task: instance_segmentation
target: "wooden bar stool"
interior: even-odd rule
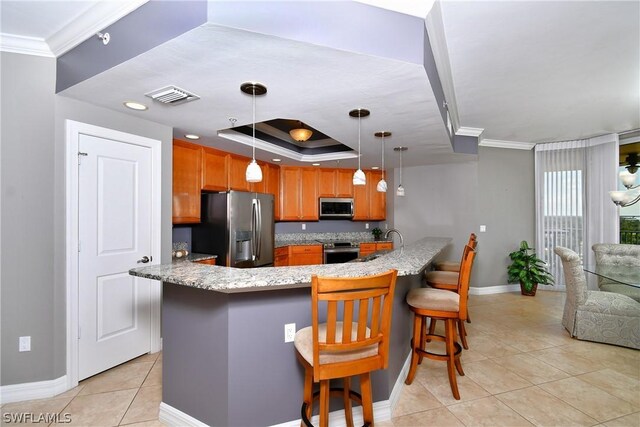
[[[409,371],[405,384],[411,384],[415,376],[417,366],[423,357],[447,362],[447,368],[450,385],[455,399],[460,400],[455,371],[456,369],[460,375],[464,374],[459,358],[462,350],[461,346],[457,343],[455,321],[461,323],[466,319],[467,311],[467,300],[470,275],[476,251],[468,245],[461,265],[458,292],[451,292],[446,290],[429,288],[422,288],[412,289],[408,294],[406,299],[414,315],[411,362]],[[431,332],[425,333],[424,327],[426,318],[445,321],[445,336],[436,335]],[[426,351],[427,342],[432,340],[443,341],[446,345],[446,354],[438,354]]]
[[[351,399],[362,405],[365,425],[374,425],[370,371],[387,368],[390,328],[393,300],[397,275],[396,269],[381,274],[356,278],[312,277],[312,325],[298,331],[293,339],[297,357],[305,369],[301,425],[311,426],[310,421],[314,397],[319,397],[320,404],[319,419],[320,427],[328,426],[329,394],[337,394],[343,398],[347,425],[353,427]],[[360,380],[361,395],[350,390],[350,377],[358,375]],[[330,389],[329,380],[343,378],[344,389]],[[320,382],[320,392],[313,395],[312,384]],[[326,313],[326,323],[320,323],[321,313]]]
[[[439,271],[447,271],[452,272],[459,273],[460,269],[461,263],[456,261],[442,261],[434,263],[434,270]],[[477,237],[475,233],[471,233],[468,241],[467,245],[472,246],[475,250],[475,245],[472,245],[472,243],[477,241]]]

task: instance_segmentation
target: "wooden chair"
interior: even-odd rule
[[[439,271],[445,271],[459,273],[461,264],[461,262],[451,261],[442,261],[434,263],[434,270]],[[475,250],[475,245],[477,242],[477,237],[475,233],[471,233],[468,241],[467,245],[472,246]],[[475,242],[473,245],[471,244]]]
[[[430,271],[425,273],[425,278],[428,286],[438,289],[442,289],[456,292],[458,288],[459,272],[462,261],[459,263],[451,263],[446,261],[442,263],[436,264],[436,270],[439,266],[447,265],[452,269],[448,270],[442,270]],[[477,237],[475,233],[471,233],[468,243],[463,251],[462,259],[463,261],[467,253],[465,253],[467,246],[473,249],[477,248]],[[459,322],[458,327],[464,348],[468,350],[468,345],[466,341],[466,331],[463,322]],[[471,323],[470,315],[467,310],[467,315],[466,319],[467,323]],[[457,271],[453,270],[454,266],[457,266]],[[433,327],[435,327],[435,323],[432,323]]]
[[[351,399],[362,405],[365,425],[373,425],[373,415],[370,371],[387,368],[391,318],[397,271],[391,270],[381,274],[356,278],[312,277],[312,325],[297,331],[294,341],[297,357],[305,369],[305,374],[301,425],[311,426],[310,421],[314,397],[319,397],[320,405],[319,417],[321,426],[328,426],[329,404],[329,394],[337,394],[343,398],[347,426],[353,426]],[[350,377],[358,375],[360,379],[361,396],[350,390]],[[338,378],[343,378],[344,389],[330,389],[329,381]],[[313,383],[320,383],[319,393],[312,394]],[[319,321],[326,317],[325,324]]]
[[[414,315],[411,362],[409,371],[405,384],[412,384],[417,368],[423,357],[447,362],[448,377],[454,397],[458,400],[460,399],[455,372],[456,369],[460,375],[464,375],[460,360],[461,346],[457,342],[455,322],[462,323],[467,317],[467,300],[471,270],[476,253],[468,244],[461,266],[457,293],[441,289],[427,288],[412,289],[408,294],[406,299]],[[436,335],[431,332],[425,333],[425,318],[436,320],[443,320],[445,324],[445,336]],[[446,354],[437,354],[426,351],[427,342],[432,340],[446,342]]]

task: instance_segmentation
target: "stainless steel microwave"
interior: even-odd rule
[[[352,219],[354,212],[354,203],[352,198],[319,198],[319,205],[320,219]]]

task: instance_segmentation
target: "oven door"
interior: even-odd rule
[[[355,247],[355,248],[348,247],[350,248],[338,248],[324,249],[324,264],[346,263],[355,259],[359,258],[359,248]]]

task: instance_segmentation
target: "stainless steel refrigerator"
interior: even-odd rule
[[[192,251],[198,253],[214,254],[218,255],[217,264],[232,267],[247,268],[272,265],[274,248],[274,196],[267,194],[232,191],[217,193],[202,193],[201,223],[192,228]]]

